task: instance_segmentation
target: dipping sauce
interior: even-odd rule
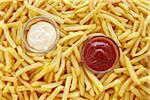
[[[53,49],[56,45],[59,39],[60,33],[59,35],[59,31],[57,27],[57,23],[51,18],[46,16],[38,16],[34,17],[28,20],[24,25],[22,33],[22,40],[26,49],[30,51],[30,52],[39,53],[44,53],[48,52]]]
[[[118,61],[119,57],[119,50],[117,44],[111,39],[107,37],[103,36],[97,36],[99,37],[94,37],[86,41],[83,47],[82,52],[82,60],[83,64],[91,70],[96,73],[103,73],[108,71],[111,70]]]
[[[56,31],[54,27],[49,23],[48,22],[44,22],[40,21],[42,22],[37,22],[37,23],[32,25],[29,30],[27,37],[28,44],[33,48],[37,50],[46,50],[51,47],[56,40]]]

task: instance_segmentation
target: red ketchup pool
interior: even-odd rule
[[[95,73],[104,73],[110,71],[115,66],[119,59],[119,49],[117,45],[112,39],[105,36],[96,36],[98,37],[94,37],[86,41],[83,46],[81,54],[82,56],[82,61],[85,67],[86,67],[91,70]]]

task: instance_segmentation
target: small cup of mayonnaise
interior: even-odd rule
[[[25,46],[29,51],[37,53],[45,53],[49,51],[55,47],[58,41],[59,37],[59,32],[57,28],[57,24],[50,18],[45,16],[39,16],[35,17],[31,19],[26,22],[23,28],[22,37],[23,42]]]

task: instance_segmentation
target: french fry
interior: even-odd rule
[[[14,26],[12,29],[11,27],[11,36],[15,43],[16,43],[15,40],[16,40],[17,30]]]
[[[33,64],[34,62],[30,57],[25,54],[20,46],[18,46],[17,49],[19,55],[26,61],[30,64]]]
[[[59,68],[57,73],[56,74],[54,79],[56,80],[54,81],[58,81],[61,75],[62,74],[65,67],[65,65],[66,61],[64,57],[61,58],[61,63],[60,68]]]
[[[146,9],[140,6],[137,6],[137,9],[141,12],[147,15],[149,14],[149,11]]]
[[[11,85],[11,83],[9,81],[4,88],[2,92],[2,94],[7,94],[9,90],[9,88]]]
[[[17,17],[19,17],[24,8],[24,6],[23,6],[17,10],[16,13],[14,13],[10,19],[9,18],[8,22],[12,22],[16,20]]]
[[[71,92],[68,94],[68,98],[73,98],[81,96],[80,95],[78,91],[74,91],[76,92]],[[60,93],[56,96],[59,97],[61,98],[63,95],[64,94]]]
[[[123,9],[125,12],[126,13],[128,13],[129,9],[128,6],[127,6],[123,3],[119,3],[119,7]]]
[[[132,59],[131,62],[133,64],[134,64],[148,56],[148,55],[150,51],[150,50],[145,53],[139,56]]]
[[[75,69],[76,74],[78,77],[81,73],[81,71],[78,63],[74,55],[72,54],[70,57],[71,62],[73,66]]]
[[[60,80],[64,80],[68,77],[73,75],[72,74],[65,74],[61,76]]]
[[[120,81],[121,80],[117,79],[115,80],[109,84],[104,87],[104,90],[106,90],[112,87],[114,87],[119,84],[120,84]]]
[[[25,1],[25,2],[25,7],[26,7],[31,10],[42,15],[44,15],[52,18],[57,22],[61,24],[65,23],[63,22],[65,21],[61,18],[51,14],[45,11],[40,9],[33,6],[26,2],[28,1]]]
[[[120,48],[121,47],[121,43],[119,42],[118,38],[115,33],[112,27],[112,26],[109,21],[106,21],[108,29],[111,35],[111,36],[117,44]]]
[[[83,35],[78,41],[73,44],[77,46],[77,47],[88,38],[87,37],[86,35]],[[67,49],[63,54],[63,56],[68,57],[73,51],[73,47],[71,47]]]
[[[111,73],[107,73],[101,77],[100,82],[103,83],[104,83],[104,81],[108,78]]]
[[[86,75],[85,74],[85,78],[84,79],[86,80],[84,80],[86,88],[86,92],[87,91],[92,87],[91,84]]]
[[[76,58],[78,62],[82,62],[81,61],[80,53],[76,45],[73,45],[73,50]]]
[[[0,50],[4,52],[8,51],[7,50],[6,48],[0,45]]]
[[[83,13],[89,9],[88,6],[84,6],[86,7],[83,7],[79,9],[78,9],[74,12],[78,14],[79,13]]]
[[[147,93],[150,94],[150,89],[147,87],[143,85],[139,85],[141,86],[137,86],[139,87]]]
[[[46,63],[43,65],[43,69],[33,77],[32,81],[36,81],[40,79],[45,75],[54,69],[54,65],[52,64]]]
[[[18,80],[14,77],[3,76],[1,79],[3,81],[12,82],[16,82]]]
[[[150,76],[146,76],[139,79],[139,80],[141,83],[148,82],[150,81]]]
[[[88,5],[89,1],[85,1],[83,2],[82,0],[78,0],[80,1],[76,1],[80,4],[74,7],[77,9],[79,9]],[[81,4],[81,2],[82,2],[82,3]]]
[[[72,78],[72,76],[68,76],[70,77],[67,77],[64,89],[62,100],[67,100],[67,99],[69,92],[70,87]]]
[[[41,63],[34,63],[34,64],[27,66],[17,71],[15,75],[17,77],[26,72],[33,69],[41,67],[43,64]]]
[[[14,48],[12,48],[8,47],[7,50],[14,58],[18,60],[21,59],[17,53]]]
[[[69,60],[67,60],[66,64],[66,68],[68,75],[71,71],[71,65]]]
[[[62,0],[65,5],[69,7],[71,6],[71,2],[68,0]]]
[[[2,29],[3,27],[5,37],[9,43],[13,48],[16,48],[17,47],[15,43],[12,39],[9,34],[9,31],[6,25],[2,22],[1,24],[0,22],[0,26],[2,26]]]
[[[103,84],[106,85],[110,83],[111,83],[111,81],[117,77],[117,75],[113,73],[111,74],[110,75],[110,76],[105,80]]]
[[[109,32],[108,29],[105,19],[104,21],[103,19],[102,23],[102,27],[104,32],[106,36],[111,37]]]
[[[73,34],[71,34],[59,40],[59,44],[62,44],[67,41],[71,39],[76,37],[81,36],[84,34],[82,31],[78,31],[80,32],[76,32]]]
[[[141,95],[139,91],[133,86],[130,86],[130,91],[138,97],[141,97]]]
[[[133,1],[135,4],[136,5],[140,6],[150,11],[150,8],[146,5],[145,5],[138,1],[134,0]]]
[[[9,53],[8,52],[7,50],[4,54],[6,65],[5,69],[8,70],[11,68],[12,64],[11,58],[12,59]]]
[[[109,2],[108,7],[112,12],[118,16],[121,16],[121,13],[117,11],[117,9],[110,3]]]
[[[72,81],[70,91],[72,91],[76,89],[77,85],[77,75],[76,77],[75,69],[72,67],[71,66],[72,78],[73,76]]]
[[[6,21],[9,19],[13,11],[14,7],[14,3],[13,2],[5,15],[3,19]]]
[[[84,68],[85,71],[88,76],[91,80],[91,82],[92,80],[94,84],[95,84],[99,91],[103,91],[103,87],[102,83],[98,80],[96,76],[94,76],[91,72]]]
[[[140,84],[140,83],[136,74],[132,67],[132,65],[128,57],[126,56],[125,55],[125,60],[126,66],[128,70],[131,77],[131,78],[135,83]]]
[[[128,87],[131,82],[131,79],[128,78],[121,87],[118,94],[119,94],[120,97],[122,97],[125,91]]]
[[[4,2],[8,0],[2,0],[0,4],[1,4],[0,7],[0,9],[1,11],[5,9],[3,8],[6,8],[9,4],[9,2]]]
[[[125,30],[124,25],[123,25],[116,19],[111,16],[104,14],[100,14],[99,16],[108,20],[113,23],[120,28],[120,29]]]
[[[31,91],[33,91],[33,89],[30,84],[26,81],[25,81],[19,77],[19,81],[23,84]]]
[[[129,100],[130,99],[129,96],[129,91],[127,91],[124,96],[124,100]]]
[[[143,54],[147,51],[150,46],[150,42],[147,42],[146,44],[140,51],[133,55],[135,57]]]
[[[84,24],[94,16],[94,15],[105,5],[99,2],[96,8],[82,19],[80,22],[80,24]]]
[[[41,88],[52,89],[58,86],[59,86],[64,82],[62,81],[56,81],[58,82],[47,84],[41,85]]]
[[[39,98],[39,100],[44,100],[48,94],[49,93],[46,93],[42,94]]]
[[[56,68],[55,66],[54,72],[57,72],[58,71],[61,59],[62,51],[62,47],[58,45],[57,44],[58,49],[57,47],[57,54],[55,62]]]
[[[141,37],[139,37],[134,45],[132,49],[131,54],[133,57],[136,53],[136,51],[141,40]]]
[[[127,31],[123,33],[119,36],[118,37],[118,38],[120,41],[128,36],[131,32],[131,30],[127,30]]]
[[[85,30],[94,26],[95,24],[84,25],[80,25],[77,24],[73,25],[63,25],[62,28],[66,31],[81,31]]]
[[[21,39],[22,33],[21,35],[22,31],[22,28],[23,26],[21,22],[19,22],[18,25],[17,34],[16,38],[16,42],[19,46],[20,45],[22,40]]]
[[[93,98],[95,95],[95,94],[93,89],[92,87],[89,91],[89,93]]]

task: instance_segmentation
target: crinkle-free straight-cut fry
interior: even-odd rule
[[[62,100],[67,100],[67,99],[69,92],[70,86],[71,84],[72,76],[68,76],[66,79],[66,81],[63,94]]]
[[[32,10],[37,13],[41,13],[39,14],[44,15],[50,17],[51,17],[56,21],[60,23],[64,23],[64,20],[61,18],[57,16],[51,14],[46,11],[35,7],[31,5],[26,1],[25,2],[25,7],[26,7],[31,10]]]
[[[132,67],[132,65],[128,57],[125,56],[125,60],[126,66],[128,70],[131,77],[131,78],[135,83],[140,84],[139,79],[138,79],[136,74]]]
[[[48,100],[53,100],[58,93],[64,88],[63,86],[59,86],[45,99]]]
[[[8,28],[9,27],[5,26],[7,25],[2,22],[0,22],[0,27],[2,27],[3,28],[5,37],[9,43],[13,48],[16,48],[16,44],[15,43],[10,36]]]
[[[18,69],[15,75],[17,77],[24,73],[25,72],[26,72],[35,68],[41,67],[43,64],[41,63],[34,63],[34,64],[27,66],[19,70]]]

